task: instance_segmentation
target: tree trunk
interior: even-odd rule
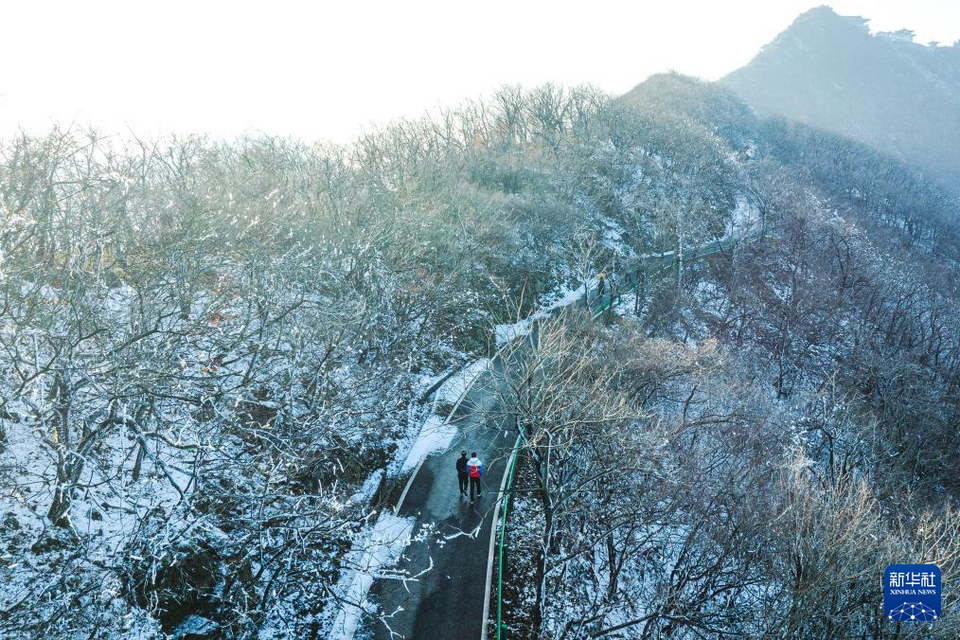
[[[52,502],[48,512],[48,518],[55,526],[69,528],[70,524],[69,512],[71,504],[70,477],[70,464],[63,452],[69,450],[71,437],[70,430],[70,409],[69,405],[70,395],[62,373],[57,371],[50,392],[50,398],[54,403],[53,426],[52,437],[56,445],[57,460],[56,483]]]

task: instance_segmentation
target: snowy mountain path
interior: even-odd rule
[[[369,595],[379,606],[383,618],[369,620],[360,636],[388,640],[430,638],[481,638],[486,620],[485,601],[492,528],[499,512],[498,493],[517,434],[515,424],[502,403],[496,385],[503,385],[515,368],[513,358],[522,357],[523,349],[501,350],[469,389],[448,422],[457,427],[457,436],[443,452],[427,457],[411,482],[395,515],[415,520],[413,536],[396,568],[398,575],[410,576],[414,579],[380,578],[373,583]],[[455,466],[460,450],[476,451],[484,462],[483,498],[472,504],[467,499],[459,497]],[[536,341],[537,319],[552,315],[582,301],[580,294],[510,327],[508,342],[525,335]],[[644,266],[649,276],[662,273],[674,264],[674,253],[644,256]],[[722,251],[730,246],[730,241],[715,240],[690,249],[688,260],[693,261]],[[594,318],[598,318],[613,301],[591,299],[590,308]],[[502,359],[500,353],[509,353],[508,360]]]
[[[385,617],[372,631],[375,638],[479,638],[482,632],[486,574],[492,522],[496,519],[497,495],[515,433],[491,385],[495,384],[504,365],[498,357],[470,389],[450,421],[458,426],[458,435],[445,452],[426,458],[396,515],[416,518],[412,543],[407,547],[397,568],[415,576],[430,566],[429,570],[413,580],[378,579],[373,586],[369,596],[378,602]],[[478,452],[484,463],[483,497],[474,504],[459,496],[455,464],[461,449]]]

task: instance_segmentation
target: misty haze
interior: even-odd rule
[[[7,29],[0,95],[0,638],[205,639],[958,638],[960,624],[960,8],[936,2],[741,2],[710,5],[524,4],[379,6],[42,4],[0,10]]]

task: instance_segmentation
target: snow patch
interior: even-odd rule
[[[466,366],[462,371],[450,377],[437,391],[435,397],[437,401],[455,403],[468,389],[479,376],[490,368],[491,364],[491,360],[487,358],[481,358]]]
[[[758,226],[760,218],[760,212],[758,207],[750,201],[746,196],[741,195],[736,197],[736,205],[731,214],[722,240],[731,239],[740,239],[745,237]]]
[[[583,286],[572,289],[565,287],[561,288],[555,296],[554,300],[529,316],[514,323],[495,325],[496,344],[499,347],[519,337],[528,335],[532,330],[533,324],[538,320],[548,317],[554,310],[569,306],[583,297],[584,293]],[[596,285],[596,279],[593,278],[587,282],[587,289],[593,289]]]
[[[342,566],[351,568],[343,574],[334,591],[335,597],[329,607],[340,607],[336,614],[328,637],[343,640],[351,640],[358,630],[361,617],[373,607],[366,599],[374,579],[380,576],[382,570],[396,564],[410,540],[414,525],[414,517],[397,517],[385,511],[378,519],[372,528],[364,531],[355,539],[351,550],[345,558]]]
[[[541,317],[541,313],[539,312],[531,316],[511,324],[500,324],[495,326],[496,345],[499,347],[523,336],[529,335],[531,331],[533,322],[539,317]]]
[[[401,474],[412,470],[431,453],[448,447],[456,435],[457,427],[450,424],[447,420],[435,415],[429,416],[421,428],[419,435],[410,450],[401,468]]]
[[[456,426],[449,423],[448,419],[432,413],[423,424],[417,437],[410,448],[399,471],[402,474],[410,471],[417,467],[427,456],[436,451],[445,450],[454,439],[458,431]],[[435,402],[455,403],[463,396],[478,377],[488,370],[492,361],[484,357],[469,364],[460,372],[450,377],[436,392]]]
[[[642,253],[641,258],[647,259],[648,258],[660,258],[671,257],[675,255],[676,251],[672,250],[668,251],[659,253],[643,254]]]
[[[353,494],[349,497],[348,502],[352,504],[365,504],[369,502],[380,485],[384,475],[384,469],[377,469],[366,479],[360,488]]]

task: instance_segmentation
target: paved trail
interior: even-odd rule
[[[369,621],[360,636],[386,640],[455,640],[480,638],[484,623],[484,603],[492,524],[496,518],[497,499],[507,460],[518,433],[500,403],[496,386],[511,365],[496,357],[490,369],[477,379],[451,419],[458,427],[458,435],[447,451],[429,456],[422,464],[397,515],[415,518],[414,540],[406,549],[398,567],[414,575],[433,567],[415,580],[405,581],[378,579],[372,586],[370,596],[388,616],[385,621]],[[485,465],[482,499],[474,504],[459,497],[455,463],[461,449],[478,452]],[[647,275],[660,273],[674,265],[674,256],[667,254],[645,258]],[[691,250],[688,260],[692,261],[723,250],[728,243],[715,241]],[[613,300],[591,300],[591,311],[598,316]]]
[[[481,638],[487,566],[492,521],[506,461],[516,437],[512,422],[505,416],[494,388],[498,371],[504,366],[498,357],[473,385],[450,422],[458,425],[459,435],[446,452],[427,457],[413,483],[397,515],[415,518],[414,541],[408,546],[398,567],[416,575],[432,563],[434,567],[415,581],[376,580],[369,596],[379,603],[385,613],[398,612],[384,622],[375,621],[372,636],[388,640],[428,638],[434,640]],[[460,496],[454,464],[461,449],[478,452],[484,463],[483,496],[474,505]]]

